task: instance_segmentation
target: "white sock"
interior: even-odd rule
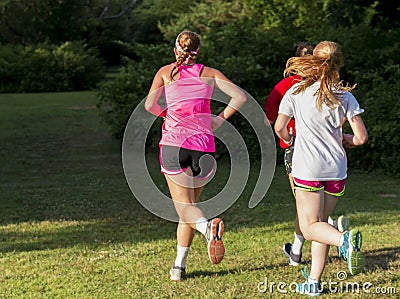
[[[174,266],[179,266],[177,267],[185,268],[186,266],[186,261],[190,247],[183,247],[178,245],[177,248],[177,254],[176,259],[174,263]]]
[[[294,240],[292,246],[292,253],[296,255],[300,255],[302,250],[303,245],[305,241],[305,238],[302,236],[295,233],[294,234]]]
[[[196,222],[196,230],[198,231],[204,235],[205,235],[207,227],[208,221],[205,217],[200,217]]]
[[[310,276],[308,279],[309,284],[310,283],[318,283],[321,281],[311,278]]]
[[[339,241],[339,246],[342,246],[344,242],[344,233],[342,233],[342,234]]]

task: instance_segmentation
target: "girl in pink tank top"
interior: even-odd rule
[[[175,146],[192,150],[207,152],[215,152],[215,147],[214,138],[212,133],[211,120],[210,100],[213,90],[211,86],[201,80],[200,76],[204,67],[201,63],[191,65],[178,65],[179,78],[174,82],[165,87],[166,111],[167,111],[162,131],[162,138],[159,145],[164,145]]]
[[[176,62],[161,67],[155,76],[148,96],[145,103],[145,109],[151,113],[165,119],[162,129],[162,137],[160,143],[160,155],[161,169],[165,176],[176,211],[179,217],[177,232],[177,256],[170,270],[170,279],[176,281],[186,279],[186,261],[195,231],[199,231],[206,239],[208,257],[212,264],[218,264],[223,258],[225,250],[222,238],[224,231],[224,223],[220,218],[206,219],[204,214],[196,205],[203,189],[205,182],[201,183],[199,178],[206,177],[215,165],[214,153],[215,145],[212,131],[216,129],[228,118],[235,113],[246,100],[245,94],[219,71],[196,63],[197,58],[200,53],[200,38],[198,34],[188,31],[183,31],[177,37],[174,50]],[[215,85],[232,99],[219,116],[213,117],[210,110],[210,99]],[[164,91],[167,109],[162,108],[157,102]]]

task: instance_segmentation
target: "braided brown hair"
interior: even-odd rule
[[[185,30],[178,35],[176,39],[175,46],[179,54],[175,65],[171,71],[170,75],[171,81],[174,81],[174,77],[178,72],[178,67],[183,64],[188,62],[190,60],[196,60],[200,52],[200,37],[197,33]]]
[[[320,111],[322,108],[322,102],[325,101],[326,105],[331,108],[337,105],[341,105],[341,101],[334,95],[333,88],[342,91],[351,91],[355,86],[350,87],[347,83],[345,87],[342,81],[340,81],[340,70],[343,65],[342,53],[338,44],[331,41],[322,41],[315,48],[312,55],[307,55],[303,57],[292,57],[287,62],[285,71],[285,75],[296,74],[303,78],[303,83],[294,92],[294,94],[298,94],[316,82],[321,80],[321,85],[317,92],[316,105]]]

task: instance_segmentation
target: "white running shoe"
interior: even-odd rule
[[[298,255],[293,254],[292,249],[292,245],[291,243],[287,243],[283,246],[282,250],[285,255],[288,259],[289,261],[289,265],[294,266],[299,266],[300,262],[301,262],[302,254]]]
[[[180,267],[176,266],[175,266],[170,269],[170,279],[174,281],[180,281],[186,279],[186,275],[185,268]]]
[[[209,258],[212,264],[217,264],[221,262],[223,258],[225,253],[225,249],[222,240],[222,236],[224,232],[224,222],[219,218],[214,218],[208,222],[207,227],[206,234],[205,234],[207,245]]]
[[[343,215],[341,215],[337,220],[337,229],[341,232],[347,231],[349,229],[350,225],[350,220]]]

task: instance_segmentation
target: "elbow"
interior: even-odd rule
[[[275,122],[274,129],[275,132],[279,138],[281,138],[283,130],[284,130],[284,127],[279,124],[280,123]]]
[[[366,133],[360,136],[357,136],[357,145],[361,145],[365,144],[368,140],[368,134]]]
[[[146,111],[151,112],[152,110],[152,105],[149,103],[145,102],[144,107]]]
[[[246,95],[243,93],[240,99],[240,100],[242,104],[246,103],[247,99]]]
[[[236,106],[239,107],[240,107],[246,103],[247,99],[246,95],[243,93],[241,93],[241,95],[237,97],[236,102]]]

